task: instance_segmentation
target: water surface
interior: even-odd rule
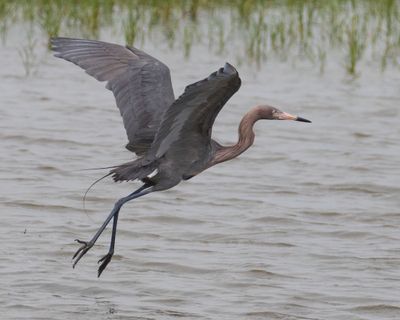
[[[0,306],[3,319],[343,319],[376,320],[400,318],[400,239],[399,100],[399,71],[390,68],[382,74],[365,64],[360,78],[348,78],[341,68],[328,64],[322,75],[308,63],[271,62],[256,68],[244,65],[238,69],[244,84],[218,117],[213,134],[220,143],[235,143],[240,117],[252,106],[262,103],[275,104],[283,110],[314,120],[312,124],[271,121],[257,122],[255,146],[238,159],[219,165],[171,190],[150,195],[128,204],[121,211],[115,258],[99,280],[96,261],[108,250],[109,233],[105,233],[74,270],[70,260],[77,247],[74,238],[89,239],[109,212],[115,200],[139,187],[136,183],[115,184],[108,180],[97,185],[88,197],[86,215],[82,208],[82,196],[85,190],[102,172],[78,170],[116,164],[131,159],[132,154],[125,150],[126,137],[112,94],[78,68],[45,52],[34,76],[26,77],[17,52],[22,30],[15,26],[9,32],[7,42],[1,47],[0,144],[0,209],[3,215],[0,229]],[[176,95],[180,94],[186,85],[204,77],[235,57],[230,52],[222,59],[201,46],[185,61],[173,50],[161,50],[148,41],[143,48],[170,66]],[[101,39],[124,43],[123,38],[105,33]]]

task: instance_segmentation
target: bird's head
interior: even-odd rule
[[[311,123],[311,121],[301,117],[292,115],[288,113],[282,111],[274,107],[266,105],[262,105],[257,107],[259,115],[261,119],[276,120],[291,120],[303,122]]]

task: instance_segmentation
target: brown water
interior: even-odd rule
[[[40,53],[41,62],[34,76],[26,78],[17,51],[18,28],[10,31],[9,40],[0,49],[1,68],[0,123],[1,198],[0,253],[0,319],[357,319],[400,319],[400,218],[399,71],[389,69],[382,74],[364,64],[361,77],[348,79],[342,70],[328,64],[323,75],[306,63],[295,66],[271,61],[257,70],[243,65],[238,68],[243,82],[242,87],[219,115],[213,134],[222,143],[235,142],[239,119],[251,106],[261,103],[275,104],[285,111],[311,119],[313,124],[265,121],[257,124],[255,146],[238,159],[219,165],[171,190],[150,195],[128,204],[121,211],[116,255],[100,279],[96,277],[98,259],[107,252],[110,233],[105,233],[94,248],[81,260],[76,269],[71,269],[71,258],[78,246],[73,240],[90,238],[109,212],[115,200],[139,187],[136,183],[115,184],[108,180],[97,185],[88,198],[86,215],[81,207],[84,189],[103,172],[77,170],[121,163],[133,157],[125,148],[126,137],[112,94],[78,68],[47,53]],[[228,61],[234,61],[234,53],[224,59],[210,55],[205,48],[196,48],[188,61],[182,61],[182,55],[166,50],[157,50],[149,43],[143,48],[170,65],[176,96],[181,93],[185,85],[204,77]]]

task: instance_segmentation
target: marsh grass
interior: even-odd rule
[[[365,38],[366,36],[365,32],[366,32],[365,22],[363,26],[360,26],[359,20],[359,16],[356,15],[352,17],[350,25],[346,31],[348,48],[347,49],[348,55],[346,63],[346,69],[349,74],[356,74],[356,66],[358,62],[361,59],[366,46]]]
[[[33,74],[34,74],[36,65],[37,65],[38,59],[38,58],[35,52],[35,48],[37,44],[37,39],[36,41],[34,34],[33,29],[32,27],[28,33],[26,43],[22,47],[18,49],[18,53],[21,59],[23,67],[25,72],[25,76],[29,76]]]
[[[245,63],[259,65],[268,60],[277,59],[281,61],[312,61],[320,72],[324,71],[326,62],[331,58],[339,56],[346,73],[354,75],[362,71],[360,66],[371,65],[384,70],[390,65],[398,66],[400,53],[400,17],[398,0],[248,0],[223,0],[219,1],[205,0],[80,0],[22,0],[16,1],[0,0],[0,31],[3,39],[6,39],[8,30],[11,26],[22,22],[29,26],[39,27],[41,34],[35,37],[49,37],[61,35],[91,38],[98,38],[103,30],[111,30],[113,34],[122,34],[127,44],[141,46],[146,41],[151,41],[162,46],[166,43],[168,47],[182,51],[183,56],[189,57],[195,46],[204,45],[216,54],[223,55],[230,51],[235,51],[238,61]],[[25,62],[29,60],[27,56],[32,50],[22,49]],[[27,38],[31,36],[27,30]],[[368,63],[360,64],[363,60]]]

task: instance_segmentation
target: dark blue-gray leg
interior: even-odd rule
[[[119,211],[114,215],[113,222],[113,226],[111,239],[110,246],[108,253],[101,258],[98,262],[98,263],[102,262],[98,269],[98,278],[111,260],[114,253],[114,250],[115,242],[117,225],[119,213]]]
[[[129,201],[137,198],[147,194],[153,191],[150,185],[146,184],[140,188],[129,195],[125,197],[118,200],[115,204],[113,209],[102,225],[90,241],[87,242],[76,239],[77,242],[82,244],[82,245],[73,256],[74,261],[73,266],[74,268],[79,261],[93,246],[102,233],[113,218],[113,228],[111,241],[109,253],[100,260],[99,262],[103,261],[102,265],[100,266],[98,275],[99,277],[101,273],[110,261],[114,250],[117,223],[119,212],[123,204]]]

